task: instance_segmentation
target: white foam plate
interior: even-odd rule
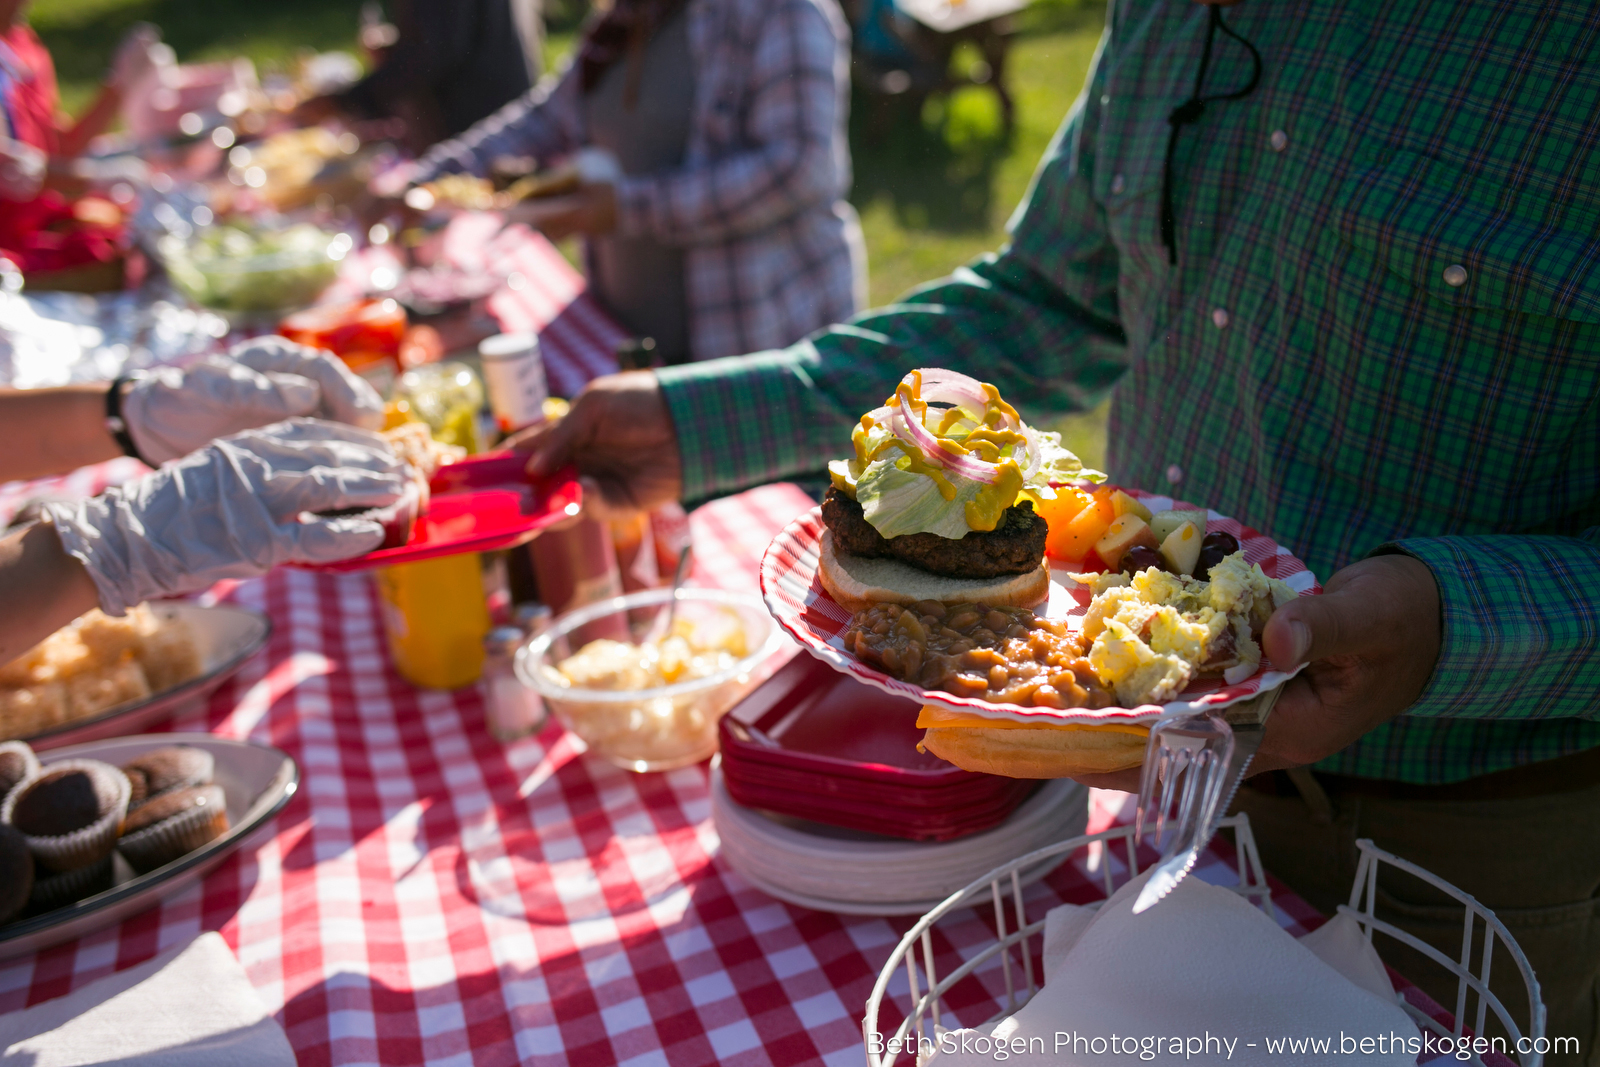
[[[724,857],[737,873],[775,897],[807,907],[845,914],[922,914],[982,874],[1022,854],[1082,833],[1088,821],[1088,789],[1069,779],[1049,780],[999,827],[953,841],[938,843],[904,841],[773,816],[738,804],[727,793],[718,764],[712,764],[711,809]],[[1024,871],[1025,881],[1040,877],[1059,863],[1058,857],[1037,870]]]

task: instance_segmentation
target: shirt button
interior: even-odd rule
[[[1443,270],[1443,279],[1446,284],[1454,288],[1459,288],[1465,284],[1468,276],[1465,268],[1460,265],[1450,265]]]
[[[1110,186],[1110,190],[1113,195],[1121,195],[1124,191],[1126,187],[1125,177],[1121,174],[1117,174],[1113,178]]]
[[[1167,467],[1165,474],[1167,479],[1170,484],[1176,485],[1182,482],[1184,475],[1182,468],[1176,464],[1172,464]]]
[[[1230,319],[1229,313],[1224,308],[1215,308],[1211,314],[1211,319],[1214,325],[1219,329],[1224,329],[1229,325]]]
[[[1276,152],[1281,152],[1285,151],[1288,145],[1288,134],[1283,130],[1273,130],[1269,136],[1269,143],[1272,150]]]
[[[1103,106],[1109,105],[1111,98],[1109,94],[1103,94],[1100,98],[1100,104]]]

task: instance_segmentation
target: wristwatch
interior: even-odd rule
[[[105,424],[108,432],[121,448],[125,455],[150,465],[139,452],[122,415],[122,400],[124,388],[141,376],[136,373],[120,375],[111,384],[107,391],[105,401]]]

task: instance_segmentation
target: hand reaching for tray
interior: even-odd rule
[[[1415,704],[1431,677],[1442,643],[1438,588],[1427,565],[1408,555],[1383,555],[1359,561],[1333,574],[1318,597],[1303,597],[1275,611],[1262,637],[1265,651],[1274,664],[1309,664],[1304,671],[1288,682],[1267,723],[1261,747],[1251,767],[1252,774],[1309,764],[1334,754]],[[1140,768],[1111,774],[1085,777],[1079,780],[1094,787],[1137,791]]]
[[[590,383],[573,402],[570,412],[563,419],[526,430],[509,440],[508,445],[530,455],[528,471],[535,476],[546,476],[571,462],[576,465],[585,490],[586,509],[597,515],[649,510],[679,498],[682,488],[680,455],[673,420],[653,372],[635,371],[601,377]]]

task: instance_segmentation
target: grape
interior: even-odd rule
[[[1121,573],[1132,574],[1141,572],[1148,568],[1153,567],[1165,570],[1165,564],[1157,551],[1145,546],[1136,546],[1129,549],[1124,555],[1121,561],[1120,568]]]
[[[1211,569],[1225,558],[1239,550],[1239,544],[1236,538],[1225,532],[1214,532],[1206,535],[1202,543],[1202,547],[1196,563],[1194,576],[1202,580],[1209,580]]]

